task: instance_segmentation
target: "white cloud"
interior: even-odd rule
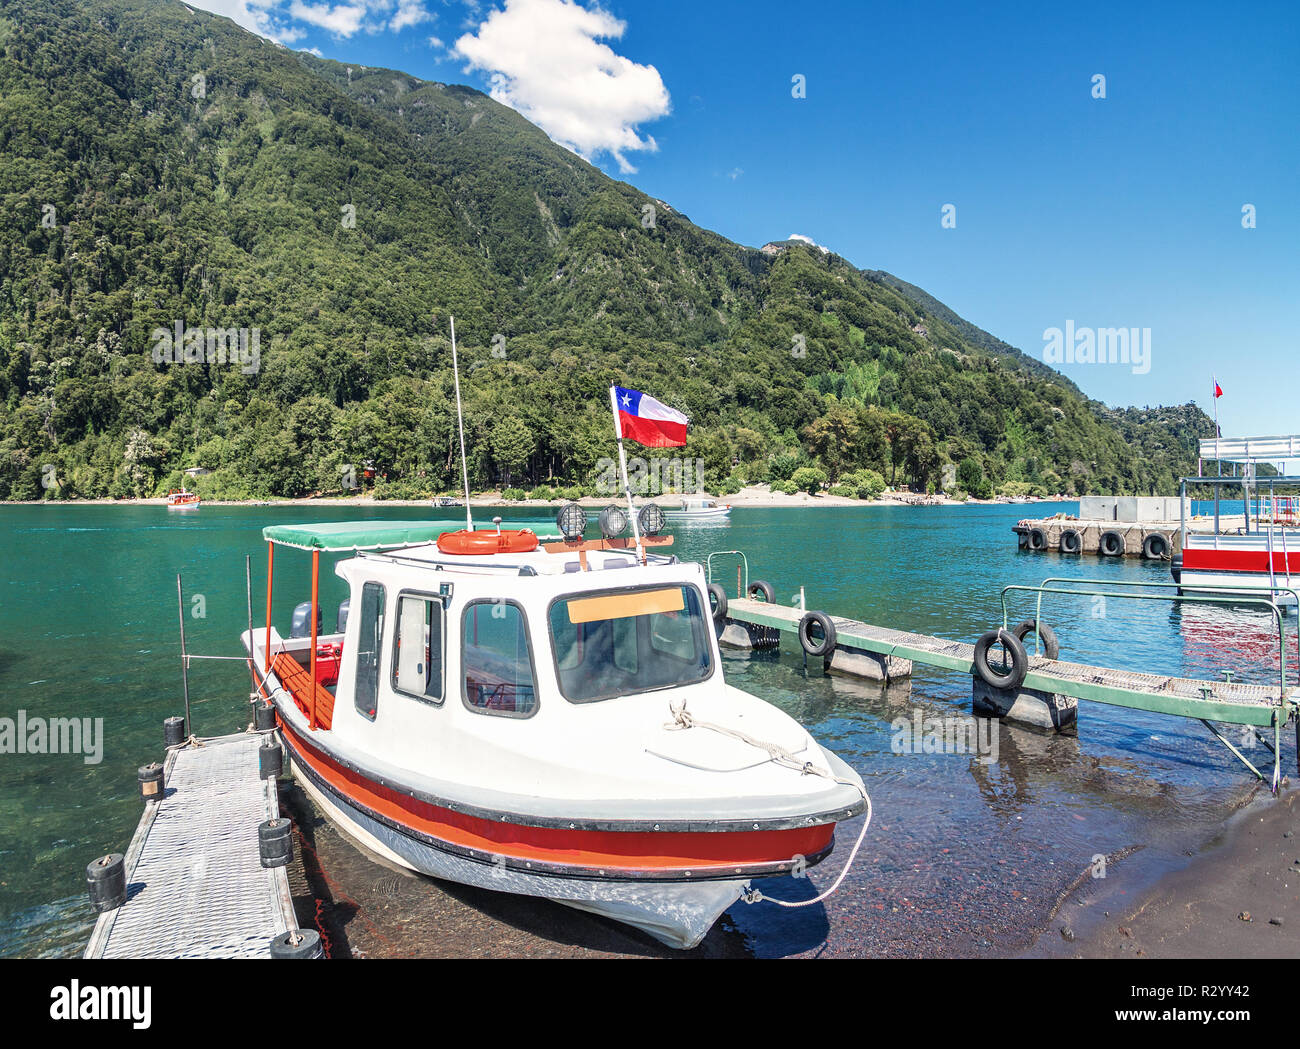
[[[428,43],[431,48],[438,50],[445,49],[445,43],[438,36],[430,36],[428,39]]]
[[[416,25],[422,22],[433,20],[435,16],[424,8],[423,0],[398,0],[396,12],[388,24],[389,28],[395,32],[407,27]]]
[[[655,66],[634,63],[598,41],[603,38],[619,39],[626,24],[598,8],[589,9],[567,0],[506,0],[504,10],[493,10],[473,34],[463,35],[454,48],[473,67],[490,73],[491,97],[514,108],[545,130],[555,140],[587,158],[608,151],[625,174],[636,171],[624,154],[658,148],[652,136],[640,137],[636,125],[665,116],[670,110],[670,97]]]
[[[191,5],[199,9],[230,18],[243,28],[274,41],[287,44],[303,38],[305,31],[284,21],[279,12],[280,0],[196,0],[190,0]]]
[[[342,3],[331,5],[329,3],[309,4],[299,0],[293,0],[288,11],[295,18],[328,31],[338,37],[350,37],[358,31],[367,12],[365,3]]]
[[[817,248],[824,253],[829,254],[829,249],[816,243],[812,238],[802,234],[792,233],[787,239],[804,243]]]
[[[336,37],[350,38],[360,31],[378,33],[388,30],[394,32],[437,19],[426,7],[427,0],[351,0],[311,2],[307,0],[189,0],[201,9],[229,17],[244,28],[281,43],[292,43],[308,33],[301,22],[328,31]]]

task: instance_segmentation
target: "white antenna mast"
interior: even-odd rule
[[[459,377],[454,320],[454,315],[450,320],[451,340],[459,434],[463,484],[464,484],[467,530],[471,532],[475,529],[472,520],[470,502],[470,490],[468,480]]]

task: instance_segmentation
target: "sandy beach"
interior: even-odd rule
[[[923,495],[908,493],[886,493],[875,500],[862,500],[821,493],[814,496],[803,491],[792,495],[772,490],[766,485],[751,485],[729,496],[699,495],[738,508],[925,506],[1013,505],[999,500],[953,499],[943,494]],[[258,500],[204,499],[202,505],[221,506],[261,506],[430,507],[433,499],[379,499],[369,495],[323,495],[297,498]],[[563,500],[504,500],[499,490],[474,494],[470,500],[471,507],[499,507],[515,509],[553,509]],[[8,505],[70,505],[165,506],[166,498],[44,500],[23,502],[16,501]],[[583,497],[576,501],[585,506],[598,507],[624,500],[620,494],[604,497]],[[652,498],[635,496],[637,504],[656,502],[667,507],[682,497],[670,494]],[[1014,501],[1014,505],[1061,501],[1057,499],[1022,499]],[[457,507],[438,508],[445,512],[455,511]]]
[[[1212,958],[1300,958],[1300,804],[1300,788],[1284,786],[1279,798],[1260,796],[1230,819],[1215,839],[1185,865],[1165,873],[1151,887],[1133,894],[1126,890],[1122,870],[1107,888],[1088,878],[1060,908],[1027,957],[1208,959]]]

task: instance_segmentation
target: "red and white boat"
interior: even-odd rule
[[[1183,591],[1202,589],[1271,596],[1280,603],[1294,603],[1295,599],[1288,589],[1300,585],[1300,531],[1289,531],[1284,534],[1279,530],[1270,535],[1232,535],[1190,534],[1179,558],[1175,559],[1172,571],[1175,580]]]
[[[166,505],[168,509],[188,510],[199,508],[201,500],[199,494],[183,489],[168,492]]]
[[[267,624],[243,635],[296,779],[327,815],[378,856],[424,874],[479,887],[547,898],[636,926],[675,948],[692,948],[734,902],[756,899],[751,882],[798,873],[832,853],[836,824],[868,811],[870,804],[859,775],[782,711],[725,681],[704,569],[665,554],[670,538],[619,539],[582,540],[581,508],[571,503],[561,511],[569,537],[542,543],[536,529],[452,530],[446,522],[370,522],[276,526],[263,530],[268,546]],[[270,620],[275,548],[312,552],[312,607],[293,637],[282,636]],[[320,554],[349,553],[336,567],[350,594],[335,634],[318,632]]]
[[[1296,603],[1294,588],[1300,588],[1300,529],[1293,527],[1297,522],[1295,495],[1278,494],[1300,488],[1300,477],[1288,476],[1281,470],[1275,475],[1259,475],[1259,463],[1280,462],[1300,457],[1300,436],[1201,439],[1200,456],[1228,464],[1236,472],[1226,475],[1185,478],[1182,483],[1183,519],[1181,525],[1180,554],[1172,559],[1172,575],[1182,592],[1199,590],[1247,594],[1271,598],[1282,605]],[[1214,489],[1213,530],[1192,531],[1187,520],[1189,487]],[[1221,512],[1225,494],[1240,492],[1240,511],[1234,497],[1227,512]]]

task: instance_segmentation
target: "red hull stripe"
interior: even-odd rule
[[[459,848],[550,864],[619,870],[704,869],[788,861],[798,856],[811,857],[826,851],[832,842],[833,822],[811,827],[763,831],[693,832],[604,831],[537,827],[494,821],[436,806],[373,781],[341,765],[281,722],[282,728],[300,758],[337,793],[395,823]]]
[[[620,426],[623,437],[649,447],[665,447],[684,446],[687,441],[687,424],[666,420],[640,417],[620,410]]]
[[[1267,550],[1254,550],[1202,549],[1192,548],[1183,550],[1183,568],[1186,570],[1269,573],[1269,556]],[[1273,556],[1273,569],[1275,574],[1287,572],[1287,556],[1275,549]],[[1290,554],[1291,572],[1300,574],[1300,551]]]

